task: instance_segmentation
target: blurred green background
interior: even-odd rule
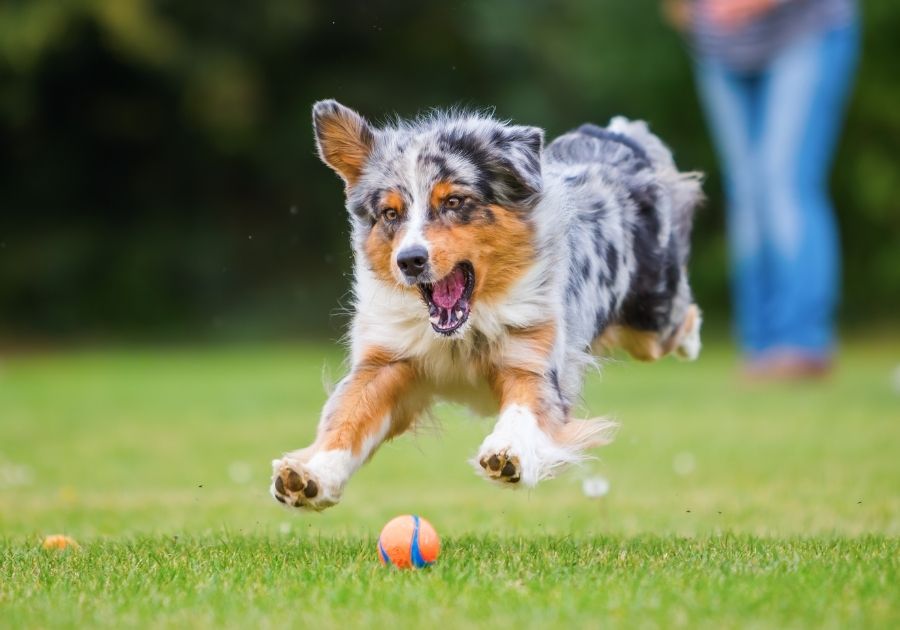
[[[844,243],[844,340],[838,369],[825,384],[749,384],[734,378],[735,351],[721,341],[729,316],[721,186],[682,40],[662,22],[658,0],[277,1],[230,3],[199,0],[0,0],[0,577],[0,626],[18,627],[340,627],[361,619],[373,627],[413,625],[546,627],[550,615],[560,627],[896,627],[900,472],[900,80],[900,2],[863,1],[864,54],[832,182]],[[498,116],[541,126],[552,136],[588,120],[602,123],[617,114],[646,119],[674,150],[681,168],[707,171],[708,204],[697,217],[691,275],[706,325],[702,360],[692,364],[605,361],[603,375],[589,374],[580,415],[612,415],[623,423],[617,441],[588,466],[529,492],[502,492],[477,479],[467,462],[491,426],[443,404],[432,421],[384,448],[348,485],[342,505],[319,515],[291,514],[268,497],[270,460],[311,440],[328,384],[342,372],[342,335],[351,261],[341,183],[314,155],[309,106],[329,96],[378,121],[439,106],[495,107]],[[412,580],[377,569],[374,538],[385,520],[404,511],[427,515],[444,538],[445,555],[433,572]],[[49,533],[69,533],[83,544],[83,554],[43,554],[37,544]],[[608,496],[588,499],[582,481],[608,480]]]
[[[678,36],[663,23],[656,0],[591,2],[495,0],[429,3],[379,0],[328,2],[285,0],[232,4],[203,0],[7,0],[0,5],[0,340],[25,343],[66,340],[336,338],[344,322],[334,314],[349,286],[350,258],[341,183],[314,156],[308,108],[318,98],[335,97],[377,121],[441,105],[494,106],[499,116],[543,126],[551,136],[587,120],[603,122],[616,113],[646,119],[673,148],[682,168],[707,171],[710,202],[698,217],[692,273],[699,300],[712,322],[726,322],[728,297],[720,186],[711,146],[694,94],[688,55]],[[857,327],[894,320],[900,301],[900,88],[894,63],[900,50],[900,4],[882,0],[863,3],[864,54],[833,180],[844,245],[845,279],[844,322]]]

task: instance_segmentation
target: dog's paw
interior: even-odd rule
[[[287,457],[283,459],[273,461],[273,476],[270,491],[274,499],[287,506],[316,511],[320,511],[336,504],[340,499],[342,487],[329,480],[325,475],[318,474],[311,465],[312,462],[304,463]]]
[[[700,331],[702,323],[702,316],[697,305],[691,305],[688,310],[680,331],[680,337],[678,345],[675,351],[676,356],[682,360],[693,361],[697,359],[700,353],[701,347]]]
[[[497,481],[507,483],[518,483],[521,479],[521,470],[519,457],[507,451],[500,451],[502,452],[485,453],[480,456],[478,462],[486,475],[490,478]]]
[[[488,479],[501,483],[508,487],[533,487],[540,481],[554,477],[571,464],[578,463],[585,458],[581,452],[584,448],[585,437],[580,435],[570,436],[570,445],[560,444],[538,427],[535,415],[525,406],[513,405],[504,410],[492,433],[486,437],[472,463],[477,472]]]

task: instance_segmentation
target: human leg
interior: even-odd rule
[[[737,75],[721,64],[711,61],[700,61],[696,68],[698,88],[721,164],[727,197],[727,230],[736,327],[740,343],[747,354],[753,356],[765,350],[770,343],[766,316],[767,274],[758,190],[758,162],[755,157],[758,120],[758,79]]]
[[[820,361],[830,355],[834,341],[834,317],[839,291],[839,242],[833,208],[827,190],[827,181],[857,55],[858,35],[855,25],[807,38],[784,51],[772,64],[765,74],[759,159],[765,182],[761,189],[765,197],[762,237],[770,246],[771,298],[766,316],[778,352],[792,352]]]

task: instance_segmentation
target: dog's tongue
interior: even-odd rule
[[[435,304],[443,308],[450,309],[457,303],[462,296],[465,289],[465,275],[461,269],[457,267],[449,274],[433,285],[432,298]]]

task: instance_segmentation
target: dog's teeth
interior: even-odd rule
[[[462,318],[463,314],[463,310],[461,309],[457,309],[456,312],[456,319],[458,320]]]

